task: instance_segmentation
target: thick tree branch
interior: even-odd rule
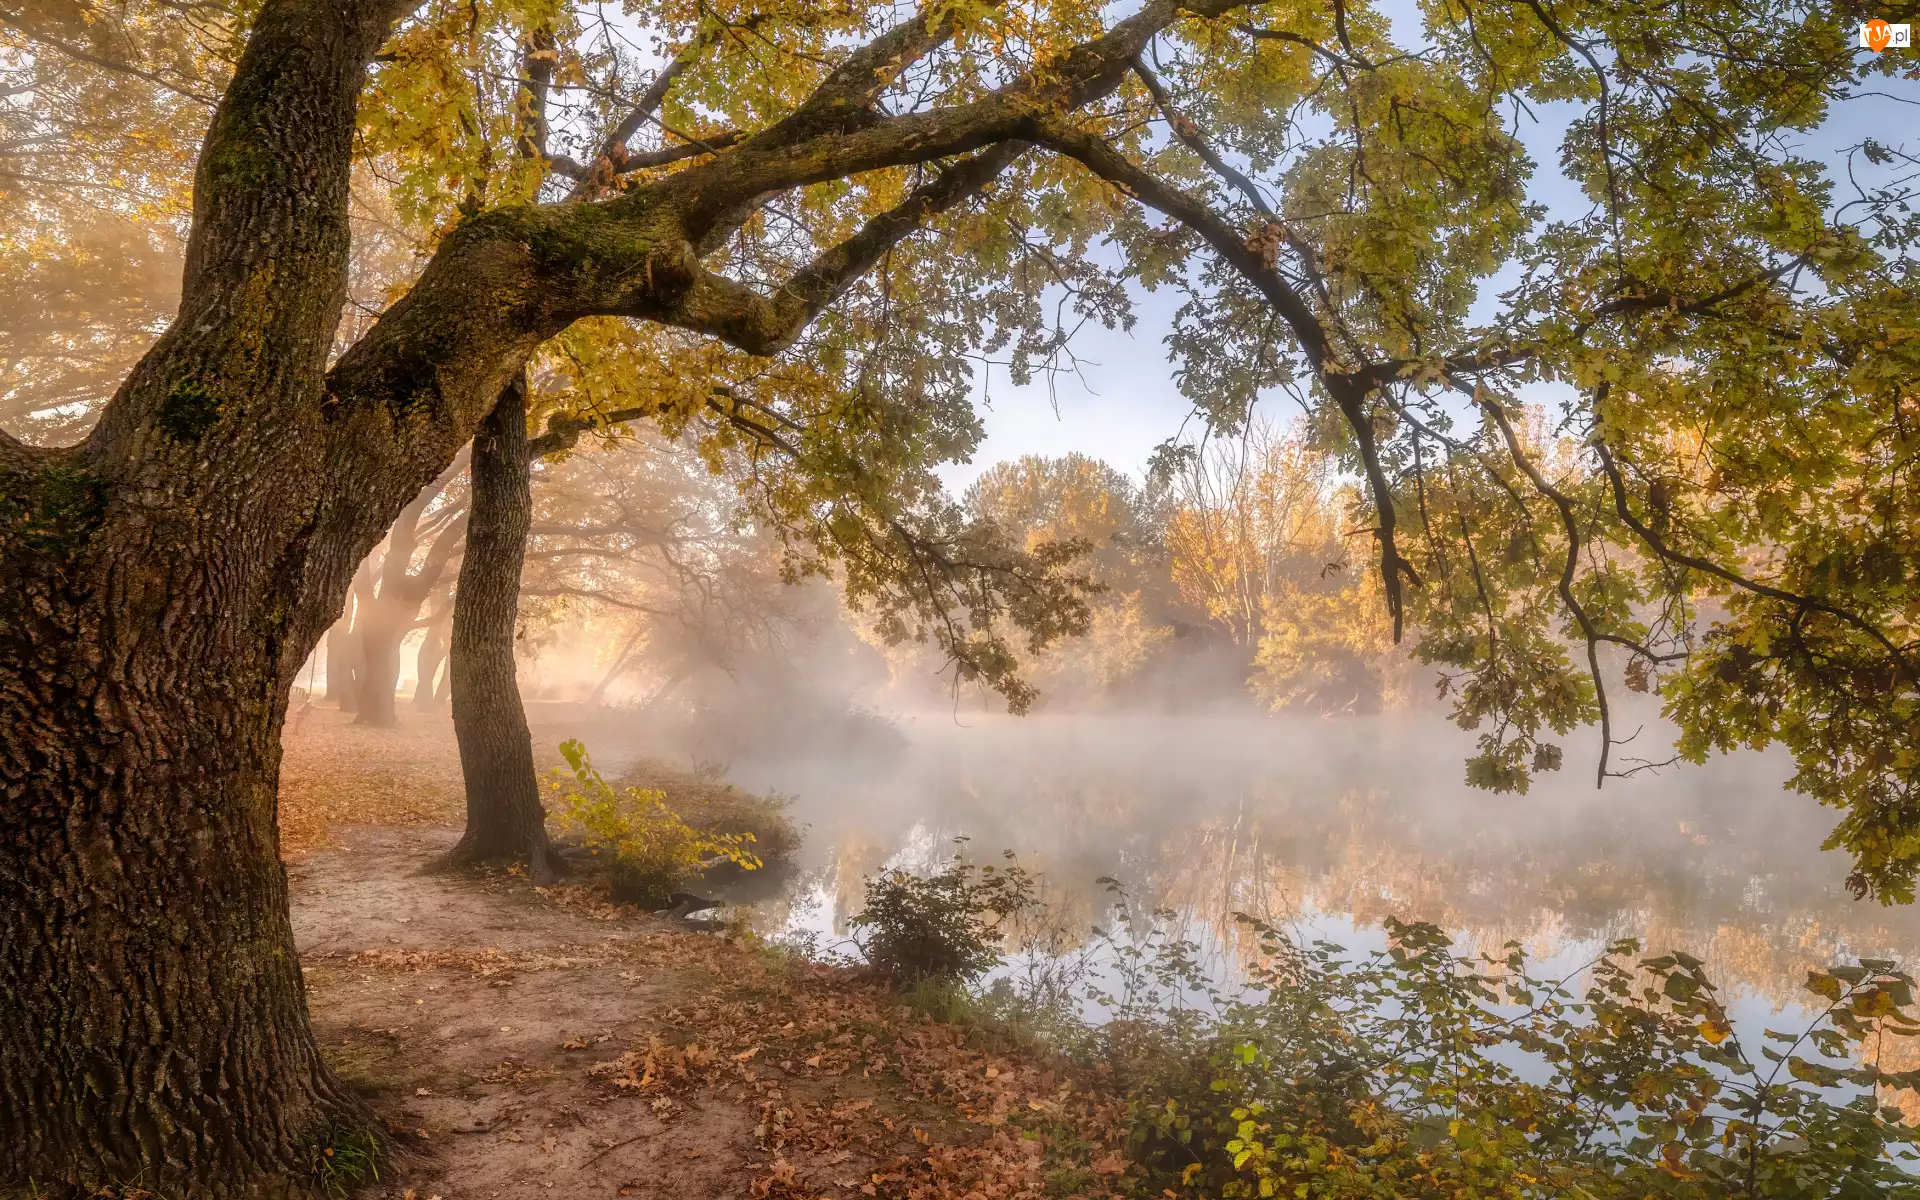
[[[651,416],[659,410],[656,406],[624,408],[610,413],[587,416],[575,414],[553,414],[548,419],[545,433],[529,441],[530,458],[537,459],[571,449],[586,432],[596,429],[610,427]]]
[[[1274,40],[1302,46],[1337,67],[1362,68],[1363,64],[1357,60],[1346,58],[1310,38],[1289,31],[1268,29],[1242,23],[1234,27],[1257,40]]]
[[[1105,140],[1060,118],[1040,122],[1033,140],[1075,160],[1137,200],[1195,230],[1223,260],[1236,269],[1265,296],[1288,325],[1315,375],[1324,375],[1331,354],[1327,332],[1307,301],[1255,248],[1202,201],[1173,186],[1136,163]]]
[[[465,535],[470,513],[462,512],[442,529],[430,548],[426,559],[418,573],[408,576],[406,582],[408,592],[417,597],[417,601],[423,601],[439,582],[447,568],[459,558],[464,548]]]
[[[915,13],[847,56],[792,113],[750,140],[749,144],[758,150],[790,146],[826,133],[842,131],[882,119],[872,110],[875,101],[910,65],[952,37],[958,23],[950,7],[931,20],[927,13]]]
[[[521,156],[537,160],[546,160],[549,130],[547,115],[548,102],[557,64],[556,42],[551,28],[543,25],[530,33],[523,48],[522,63],[522,86],[526,96],[526,105],[518,147]]]
[[[1228,163],[1212,147],[1199,127],[1176,109],[1171,96],[1154,72],[1149,69],[1141,56],[1135,55],[1133,68],[1165,117],[1174,135],[1200,158],[1217,175],[1242,194],[1290,247],[1325,310],[1331,315],[1334,311],[1333,299],[1317,264],[1315,252],[1272,208],[1261,189],[1251,178]]]
[[[1525,474],[1536,490],[1554,504],[1560,515],[1567,543],[1566,552],[1557,585],[1558,594],[1580,629],[1584,640],[1590,679],[1593,686],[1600,721],[1602,741],[1595,786],[1603,786],[1608,774],[1608,762],[1613,743],[1610,707],[1596,649],[1602,636],[1573,591],[1583,541],[1571,499],[1549,481],[1523,450],[1507,415],[1497,401],[1482,401],[1481,408],[1496,425],[1516,466]]]
[[[714,162],[682,172],[659,185],[662,196],[672,195],[688,215],[690,239],[698,244],[709,229],[725,224],[736,208],[766,194],[887,167],[922,163],[969,152],[1006,139],[1028,140],[1044,114],[1071,111],[1112,92],[1141,48],[1158,32],[1181,17],[1212,18],[1244,6],[1250,0],[1150,0],[1138,13],[1116,24],[1108,33],[1077,46],[1042,72],[1024,76],[973,103],[886,117],[853,106],[867,103],[881,84],[861,85],[858,68],[887,75],[889,59],[883,54],[862,52],[844,64],[798,112]],[[923,22],[882,36],[921,54],[948,34],[940,29],[926,30]]]
[[[752,354],[771,355],[786,347],[820,313],[902,239],[922,228],[929,219],[977,196],[1027,148],[1023,142],[1002,142],[942,171],[898,205],[868,221],[856,234],[821,254],[768,297],[722,276],[703,271],[686,297],[687,326],[714,334]]]
[[[548,156],[549,165],[577,181],[569,196],[575,200],[589,197],[596,188],[595,170],[604,159],[609,177],[671,162],[703,152],[711,153],[719,148],[709,141],[643,156],[630,155],[627,144],[661,107],[675,79],[697,63],[723,32],[722,27],[710,24],[698,32],[653,79],[626,115],[604,137],[592,162],[583,166],[564,156]],[[763,19],[757,15],[748,21],[753,25]],[[640,161],[649,157],[658,161]]]
[[[849,107],[867,104],[902,57],[916,55],[948,35],[943,26],[904,25],[850,56],[792,117],[720,155],[604,201],[495,210],[469,219],[440,245],[418,282],[336,363],[328,378],[328,410],[343,443],[380,444],[407,462],[404,472],[423,482],[461,444],[538,344],[583,316],[623,315],[716,334],[762,354],[779,349],[915,222],[976,191],[1007,150],[952,166],[926,190],[831,251],[770,299],[704,269],[697,250],[708,233],[769,193],[886,168],[948,159],[1003,142],[1028,140],[1042,112],[1071,110],[1118,87],[1131,59],[1154,34],[1177,18],[1218,16],[1247,0],[1149,0],[1142,10],[1048,66],[972,103],[896,116],[842,121]],[[363,470],[390,469],[368,460]]]
[[[666,165],[704,155],[716,154],[741,142],[747,136],[738,130],[729,130],[687,143],[638,154],[628,153],[620,158],[616,168],[610,160],[609,165],[617,176]],[[547,162],[550,170],[577,181],[590,179],[593,168],[591,164],[583,164],[567,155],[548,153]]]
[[[675,79],[696,63],[717,38],[718,29],[709,29],[695,36],[653,79],[628,113],[605,137],[600,148],[600,155],[612,157],[628,144],[634,136],[662,105]]]
[[[1229,164],[1210,146],[1195,123],[1178,112],[1171,96],[1157,76],[1146,64],[1142,56],[1136,55],[1132,61],[1133,68],[1167,121],[1176,138],[1196,154],[1217,175],[1241,193],[1257,211],[1270,218],[1277,217],[1264,194],[1251,178]]]

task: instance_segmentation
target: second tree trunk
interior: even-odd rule
[[[449,865],[502,860],[525,861],[535,883],[551,882],[560,868],[547,837],[532,754],[530,733],[518,688],[514,653],[519,589],[531,517],[530,454],[526,432],[526,397],[523,381],[508,388],[474,439],[471,463],[472,497],[465,552],[455,598],[449,667],[452,711],[465,781],[468,820],[464,835],[443,861]]]

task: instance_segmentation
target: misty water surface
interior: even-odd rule
[[[793,796],[793,815],[808,828],[797,871],[784,893],[756,905],[762,926],[841,934],[866,876],[889,865],[930,866],[964,836],[972,856],[991,860],[1006,848],[1043,873],[1049,900],[1078,928],[1105,921],[1110,897],[1098,878],[1119,878],[1142,907],[1171,907],[1221,971],[1229,971],[1247,943],[1226,914],[1244,911],[1352,946],[1378,945],[1385,916],[1434,921],[1466,945],[1494,949],[1513,938],[1551,966],[1579,963],[1612,938],[1639,937],[1654,951],[1680,947],[1701,955],[1742,1009],[1793,1007],[1808,967],[1865,955],[1913,961],[1920,950],[1920,912],[1853,900],[1845,890],[1846,856],[1820,850],[1832,815],[1782,788],[1787,763],[1752,753],[1594,786],[1590,765],[1541,776],[1527,796],[1497,796],[1465,787],[1462,766],[1472,738],[1437,719],[1409,717],[1314,719],[1045,715],[1020,718],[939,714],[900,721],[901,745],[730,762],[732,782]]]

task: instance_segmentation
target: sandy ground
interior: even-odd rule
[[[716,1097],[700,1101],[700,1119],[688,1121],[694,1103],[613,1088],[589,1071],[657,1026],[663,1009],[696,985],[685,968],[643,969],[637,944],[662,939],[660,923],[636,915],[603,919],[544,900],[513,877],[452,878],[420,874],[420,865],[451,842],[451,831],[354,827],[334,831],[338,848],[306,856],[291,867],[295,930],[306,971],[317,1036],[340,1073],[372,1100],[405,1145],[424,1152],[382,1191],[457,1198],[542,1196],[560,1187],[567,1195],[745,1196],[767,1155],[755,1153],[756,1112]]]
[[[433,875],[422,868],[455,840],[464,813],[457,754],[445,715],[403,712],[399,730],[366,729],[328,705],[306,705],[289,719],[282,773],[281,820],[296,932],[317,1039],[338,1074],[369,1100],[397,1151],[361,1195],[399,1200],[508,1200],[553,1196],[742,1200],[860,1196],[971,1200],[1112,1195],[1127,1166],[1117,1151],[1123,1104],[1091,1081],[906,1009],[875,979],[615,906],[591,879],[543,891],[512,871]],[[556,742],[594,724],[595,714],[530,706],[538,758],[557,763]],[[617,741],[616,717],[601,717],[600,742]]]
[[[450,826],[463,821],[464,804],[457,745],[448,713],[414,711],[403,702],[398,713],[399,727],[388,729],[356,725],[351,715],[326,702],[294,703],[284,730],[280,817],[283,853],[294,855],[328,845],[327,829],[350,824]],[[563,763],[556,747],[567,738],[583,738],[594,750],[595,762],[610,778],[627,767],[633,755],[621,751],[634,739],[629,714],[572,704],[535,703],[527,705],[537,765],[544,777]]]
[[[420,868],[455,837],[451,828],[352,826],[331,829],[332,847],[291,861],[293,915],[317,1038],[336,1071],[371,1102],[402,1151],[363,1194],[405,1200],[509,1200],[544,1196],[715,1198],[898,1196],[968,1198],[1106,1195],[1126,1164],[1115,1152],[1119,1103],[1018,1055],[981,1047],[977,1035],[912,1014],[861,974],[807,963],[607,904],[589,884],[540,892],[514,873],[432,876]]]

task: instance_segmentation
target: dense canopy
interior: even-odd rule
[[[1178,386],[1216,431],[1238,429],[1262,395],[1292,395],[1370,489],[1386,602],[1429,660],[1453,666],[1460,714],[1489,728],[1473,776],[1509,788],[1561,760],[1554,736],[1602,720],[1602,776],[1659,758],[1607,723],[1606,678],[1665,695],[1687,757],[1780,739],[1801,758],[1803,790],[1848,812],[1837,838],[1861,859],[1861,886],[1903,896],[1917,863],[1912,547],[1911,157],[1878,129],[1912,99],[1897,56],[1861,52],[1850,12],[1805,5],[1492,4],[1231,6],[1220,17],[1147,9],[1094,49],[1074,49],[1112,17],[1091,6],[945,6],[847,57],[906,10],[860,7],[518,3],[410,5],[371,65],[356,137],[360,308],[375,312],[418,271],[394,242],[449,264],[504,236],[536,248],[549,403],[577,417],[712,421],[712,443],[766,452],[755,500],[794,534],[795,566],[834,566],[906,636],[934,629],[964,665],[1025,702],[1003,616],[1052,637],[1084,625],[1071,582],[996,590],[1008,549],[939,498],[929,466],[971,451],[980,364],[1006,361],[1018,380],[1059,366],[1081,321],[1125,321],[1143,287],[1184,295],[1170,344]],[[55,294],[85,316],[47,307],[57,331],[10,326],[14,427],[66,429],[165,320],[151,231],[184,224],[188,133],[245,44],[247,9],[127,4],[11,6],[5,26],[15,51],[6,188],[29,219],[7,236],[19,302]],[[640,208],[749,169],[689,231],[701,263],[674,311],[604,281],[656,269]],[[469,277],[443,267],[335,370],[336,386],[396,369],[359,366],[442,292],[465,310]],[[862,113],[820,142],[804,124],[837,104]]]

